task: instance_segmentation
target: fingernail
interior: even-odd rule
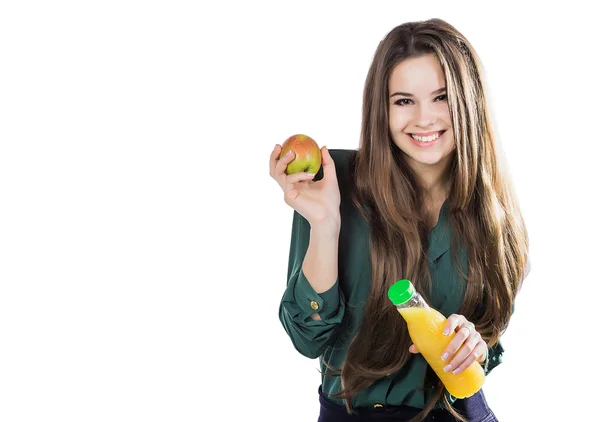
[[[315,175],[315,173],[307,173],[306,172],[307,176],[314,177]]]
[[[444,335],[448,335],[449,333],[449,329],[446,328],[443,332]]]
[[[454,373],[455,375],[461,372],[459,371],[461,370],[457,369],[453,371],[453,375]]]
[[[444,362],[448,357],[449,354],[447,352],[445,353],[441,356],[441,358]]]
[[[292,152],[291,150],[287,152],[284,156],[289,156],[293,151]]]
[[[452,365],[448,364],[450,365],[448,365],[444,367],[444,371],[447,372],[451,370],[452,369]]]

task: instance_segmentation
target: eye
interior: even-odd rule
[[[405,106],[410,104],[411,102],[412,104],[412,100],[405,98],[403,98],[398,100],[393,104],[400,106]]]
[[[445,101],[447,100],[447,96],[448,95],[444,94],[442,95],[441,95],[437,97],[436,97],[434,101]]]

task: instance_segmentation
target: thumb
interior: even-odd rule
[[[335,163],[330,154],[326,146],[321,147],[322,163],[324,175],[331,175],[335,176],[336,175],[335,168]]]
[[[414,344],[412,344],[409,348],[409,352],[415,354],[416,354],[420,353]]]

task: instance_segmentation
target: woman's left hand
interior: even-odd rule
[[[451,371],[455,374],[461,373],[475,361],[483,362],[487,355],[487,345],[475,328],[474,324],[468,321],[464,316],[456,314],[452,314],[447,320],[444,330],[444,335],[450,335],[453,331],[457,333],[450,342],[440,358],[445,361],[450,357],[453,357],[444,368],[445,373]],[[414,344],[408,349],[412,353],[419,353]]]

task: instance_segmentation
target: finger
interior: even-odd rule
[[[415,354],[416,354],[420,353],[414,344],[412,344],[409,348],[409,352]]]
[[[477,332],[471,332],[471,334],[467,340],[461,346],[452,359],[444,369],[446,372],[453,371],[454,373],[458,373],[457,371],[460,366],[466,367],[464,363],[469,356],[471,356],[473,351],[481,339]]]
[[[283,177],[284,183],[283,187],[284,193],[284,202],[293,207],[293,201],[301,194],[301,190],[298,189],[298,184],[304,182],[310,182],[315,176],[315,174],[302,172],[287,176],[285,174]]]
[[[487,359],[488,357],[488,347],[484,340],[483,339],[480,343],[484,345],[478,344],[477,348],[481,348],[482,351],[476,359],[478,362],[483,364]]]
[[[269,173],[271,177],[275,177],[275,167],[277,163],[277,161],[281,151],[281,146],[278,144],[276,144],[271,154],[270,153],[269,168]]]
[[[484,341],[480,341],[472,351],[465,359],[453,372],[455,374],[460,374],[470,366],[476,361],[478,361],[481,356],[485,354],[486,349],[487,351],[487,346]]]
[[[325,178],[332,177],[336,177],[335,163],[330,154],[326,146],[323,146],[321,149],[322,160],[323,172],[323,177]]]
[[[458,326],[467,321],[466,318],[461,315],[455,314],[451,314],[448,318],[445,326],[443,332],[444,335],[449,335],[455,331]]]
[[[279,159],[278,160],[275,169],[275,178],[277,179],[281,178],[284,173],[285,175],[285,171],[288,164],[295,158],[295,154],[294,152],[290,150],[284,156]]]
[[[462,326],[458,331],[452,339],[442,354],[441,359],[445,361],[456,353],[462,345],[471,335],[471,331],[466,326]]]
[[[315,176],[315,174],[313,173],[301,172],[297,173],[294,173],[296,174],[286,176],[286,187],[293,189],[293,186],[290,186],[302,181],[308,181],[312,180]]]

